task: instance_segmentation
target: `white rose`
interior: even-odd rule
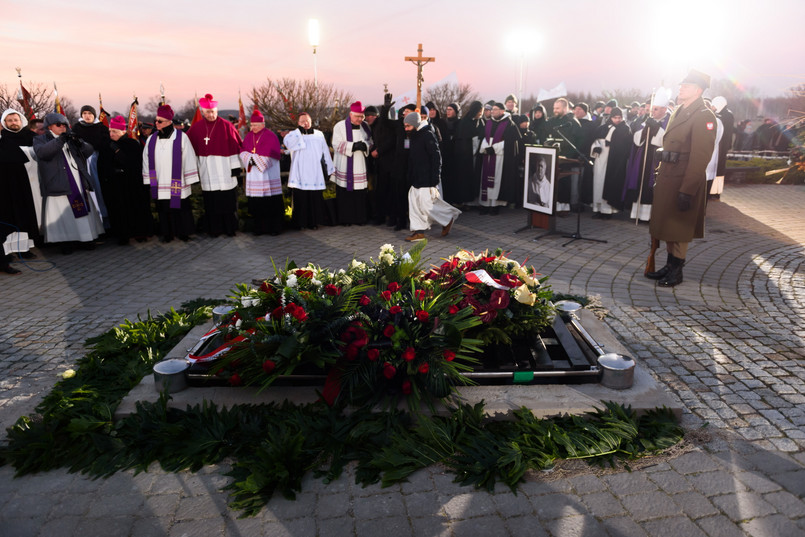
[[[381,255],[386,253],[390,253],[393,254],[395,250],[393,245],[387,243],[381,246],[380,251]]]
[[[394,263],[394,259],[393,255],[386,253],[380,255],[380,261],[390,265]]]
[[[322,285],[322,282],[314,278],[314,279],[311,280],[311,282],[314,286],[319,287]]]
[[[291,275],[288,275],[286,285],[289,287],[296,287],[297,285],[297,276],[293,274],[289,274]]]

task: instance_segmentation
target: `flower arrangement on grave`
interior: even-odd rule
[[[422,270],[420,259],[424,241],[405,253],[399,253],[390,245],[382,246],[377,260],[352,261],[348,268],[335,272],[311,264],[301,267],[290,261],[282,270],[275,267],[275,279],[263,281],[257,290],[241,284],[234,290],[235,312],[221,330],[232,346],[217,368],[234,385],[244,384],[267,387],[283,376],[315,370],[326,372],[327,378],[321,394],[326,402],[359,405],[406,400],[410,406],[429,405],[451,393],[455,385],[472,383],[463,373],[470,371],[478,364],[475,354],[489,341],[506,342],[520,333],[544,328],[551,320],[550,292],[532,268],[527,268],[497,252],[478,254],[462,251],[430,270]]]

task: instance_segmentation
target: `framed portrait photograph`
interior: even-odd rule
[[[525,145],[525,151],[524,190],[523,207],[530,210],[550,215],[553,214],[555,177],[556,173],[557,148],[531,145]]]

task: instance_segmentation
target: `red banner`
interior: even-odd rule
[[[132,102],[128,116],[127,125],[127,133],[128,137],[138,140],[138,126],[137,111],[138,101],[136,97],[133,102]]]
[[[30,103],[31,101],[31,96],[27,89],[24,88],[20,80],[20,91],[18,100],[22,106],[28,120],[37,119]]]
[[[194,115],[191,121],[191,126],[196,123],[202,119],[202,115],[200,111],[200,108],[197,104]]]
[[[245,129],[247,122],[245,114],[244,107],[241,98],[239,94],[239,116],[238,120],[237,129],[242,132],[241,129]]]

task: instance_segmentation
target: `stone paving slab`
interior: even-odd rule
[[[412,476],[409,483],[387,489],[355,486],[353,469],[328,486],[310,477],[298,501],[272,500],[256,518],[241,520],[225,507],[225,465],[171,475],[154,466],[144,473],[122,472],[104,480],[92,480],[60,470],[15,479],[13,469],[0,466],[0,534],[29,536],[146,535],[376,535],[384,531],[402,535],[612,535],[792,536],[805,534],[805,369],[805,218],[805,186],[727,186],[721,201],[708,204],[707,237],[691,244],[683,285],[663,290],[641,276],[648,246],[647,227],[616,218],[600,222],[582,214],[582,234],[610,241],[606,244],[577,241],[566,247],[558,235],[535,240],[539,229],[514,234],[526,218],[521,210],[505,210],[497,217],[464,212],[448,237],[432,237],[425,252],[432,263],[462,247],[476,251],[500,246],[548,275],[555,291],[598,296],[610,313],[604,322],[658,382],[683,404],[683,424],[701,447],[674,459],[632,472],[601,473],[599,469],[562,478],[532,474],[515,495],[499,486],[492,495],[456,485],[442,468],[428,468]],[[50,250],[39,251],[39,265],[14,263],[24,274],[0,279],[0,296],[7,307],[0,328],[0,424],[7,428],[22,414],[30,413],[62,373],[84,354],[83,340],[149,311],[160,312],[199,296],[221,298],[237,283],[271,275],[271,258],[281,264],[287,258],[335,267],[345,266],[351,258],[376,256],[382,243],[404,246],[404,234],[385,227],[355,226],[286,233],[278,237],[194,238],[190,243],[161,244],[154,240],[124,248],[109,244],[63,257]],[[395,503],[405,507],[377,518],[365,512]],[[557,228],[567,234],[575,230],[575,218],[558,219]],[[337,496],[341,512],[327,506]]]

